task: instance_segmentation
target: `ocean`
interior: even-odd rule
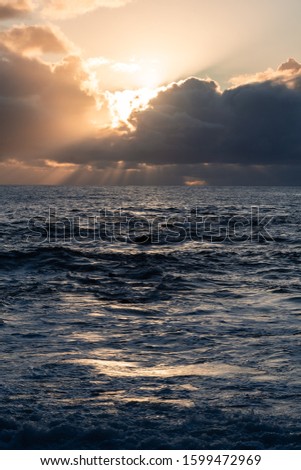
[[[85,187],[1,186],[0,239],[0,355],[0,449],[301,449],[301,323],[301,187]]]

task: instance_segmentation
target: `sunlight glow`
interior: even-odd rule
[[[67,170],[71,169],[75,169],[77,166],[76,164],[70,163],[62,163],[51,160],[46,159],[45,161],[45,165],[48,167],[55,168],[61,168]]]
[[[233,376],[241,374],[242,367],[218,362],[214,363],[190,364],[163,366],[158,365],[153,367],[144,366],[143,362],[133,362],[109,360],[104,360],[93,358],[87,358],[85,359],[71,360],[66,362],[73,363],[87,366],[91,366],[102,373],[107,375],[110,377],[154,377],[169,378],[187,376],[199,376],[218,377]],[[257,375],[260,376],[262,373],[251,368],[245,367],[243,372],[253,376]]]
[[[192,187],[197,186],[205,186],[207,184],[205,180],[192,179],[188,179],[185,181],[185,185],[188,186]]]
[[[142,111],[147,109],[150,101],[157,96],[160,89],[141,88],[137,90],[131,90],[117,91],[114,93],[110,92],[106,92],[106,97],[109,103],[112,121],[112,128],[118,128],[125,125],[131,130],[134,130],[134,125],[128,120],[134,111]]]

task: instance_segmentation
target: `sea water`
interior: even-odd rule
[[[1,186],[0,191],[0,355],[0,449],[301,449],[301,444],[301,323],[301,204],[301,188],[111,187],[33,187]]]

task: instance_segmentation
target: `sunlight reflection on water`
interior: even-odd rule
[[[113,377],[159,377],[163,378],[187,376],[207,376],[211,377],[224,376],[231,376],[241,374],[259,375],[255,369],[230,365],[222,363],[212,363],[192,364],[173,366],[167,366],[145,367],[140,363],[135,362],[113,361],[90,359],[80,359],[75,361],[76,364],[91,366],[101,373]]]

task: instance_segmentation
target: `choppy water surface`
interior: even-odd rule
[[[0,348],[1,354],[0,411],[0,448],[162,449],[243,448],[301,448],[300,316],[301,312],[301,288],[300,277],[301,245],[300,188],[123,188],[1,187],[0,240]],[[259,207],[261,217],[274,217],[268,227],[271,238],[251,235],[247,220],[254,219],[256,212],[251,213],[251,206]],[[112,223],[104,227],[104,221],[120,222],[114,210],[133,221],[114,232]],[[161,223],[152,240],[146,223],[159,217],[168,224]],[[197,207],[197,221],[207,220],[201,241],[193,210]],[[230,229],[227,238],[218,237],[219,221],[222,230]],[[239,224],[226,226],[231,218]]]

